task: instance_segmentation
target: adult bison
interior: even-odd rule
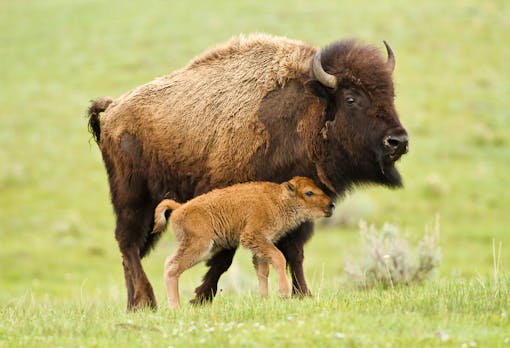
[[[164,197],[183,202],[212,189],[252,180],[283,182],[294,176],[312,177],[330,197],[338,197],[357,184],[372,183],[395,187],[401,186],[401,178],[394,164],[408,149],[408,137],[395,111],[392,75],[395,64],[393,52],[386,42],[387,58],[383,57],[377,48],[350,41],[335,42],[320,50],[302,42],[265,35],[240,36],[195,58],[185,68],[141,86],[114,100],[105,97],[95,100],[89,109],[89,126],[101,150],[109,179],[112,201],[117,220],[115,234],[122,254],[129,309],[147,306],[156,307],[156,301],[151,285],[141,265],[141,260],[156,243],[159,235],[151,234],[154,208]],[[305,223],[278,242],[277,246],[285,255],[291,272],[294,296],[310,294],[303,273],[303,246],[313,233],[313,224]],[[230,266],[236,249],[224,249],[210,259],[203,284],[196,289],[195,302],[213,300],[219,278]]]

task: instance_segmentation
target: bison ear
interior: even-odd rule
[[[283,183],[284,187],[289,191],[293,193],[295,192],[295,187],[291,182],[287,181],[288,182]]]
[[[327,88],[318,81],[316,80],[309,80],[304,83],[305,87],[309,92],[318,97],[322,99],[327,99],[328,97],[328,93]]]

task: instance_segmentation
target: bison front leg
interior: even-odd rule
[[[232,263],[232,262],[236,249],[225,249],[218,252],[208,260],[207,265],[210,267],[203,279],[203,283],[195,289],[195,298],[189,302],[194,305],[198,305],[208,303],[212,301],[217,292],[217,284],[222,274],[226,272]]]
[[[307,285],[303,270],[304,250],[304,244],[309,240],[313,233],[313,222],[306,222],[294,230],[289,233],[276,244],[277,248],[283,253],[287,261],[287,264],[290,270],[292,281],[292,294],[296,297],[310,296],[312,295]]]

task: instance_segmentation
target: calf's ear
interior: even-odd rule
[[[287,190],[291,192],[295,192],[295,187],[292,183],[287,181],[288,182],[283,183],[284,186]]]

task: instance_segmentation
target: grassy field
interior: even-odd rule
[[[258,1],[86,1],[82,0],[0,1],[0,347],[111,346],[422,346],[487,347],[510,346],[510,231],[510,19],[509,1],[356,1],[274,1],[262,4]],[[138,85],[185,65],[195,54],[240,32],[268,32],[323,45],[337,39],[354,37],[381,46],[383,38],[390,42],[396,55],[396,106],[411,137],[411,152],[399,163],[406,189],[394,191],[378,187],[361,188],[344,201],[335,217],[348,223],[344,226],[321,227],[306,247],[305,270],[314,295],[314,299],[282,301],[275,296],[264,302],[256,296],[256,281],[248,253],[240,251],[232,268],[220,281],[221,292],[212,306],[169,311],[126,313],[124,284],[120,256],[113,235],[114,221],[101,155],[87,132],[85,114],[89,100],[102,95],[117,96]],[[399,226],[413,242],[421,239],[425,226],[433,223],[437,213],[441,219],[441,246],[443,261],[435,277],[422,285],[360,291],[349,284],[344,271],[345,263],[355,260],[359,249],[358,219],[381,226],[385,221]],[[163,261],[172,248],[172,236],[168,232],[144,264],[160,302],[164,306]],[[205,268],[199,265],[182,277],[182,298],[189,299]]]

